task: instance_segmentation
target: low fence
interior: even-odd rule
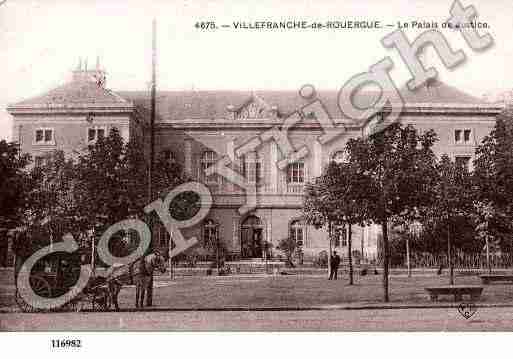
[[[495,268],[513,268],[513,254],[506,253],[496,254],[490,254],[489,258],[487,258],[486,254],[478,253],[456,253],[453,258],[453,262],[454,268],[469,269],[488,268],[488,266]],[[413,253],[410,257],[410,265],[413,269],[417,267],[424,268],[431,268],[448,267],[447,254],[434,255],[429,253]],[[401,256],[396,256],[391,257],[391,267],[407,267],[407,260],[405,255]]]

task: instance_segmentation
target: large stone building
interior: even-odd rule
[[[200,225],[184,230],[186,236],[217,236],[232,253],[236,253],[243,258],[257,258],[262,256],[265,241],[275,246],[281,239],[291,236],[301,245],[306,256],[314,256],[327,248],[327,232],[304,224],[302,217],[303,190],[305,183],[320,174],[329,161],[343,159],[343,150],[348,138],[364,135],[374,120],[359,124],[343,117],[337,105],[338,91],[322,91],[305,96],[295,91],[187,91],[159,92],[157,98],[156,150],[166,152],[172,160],[179,161],[190,176],[207,184],[213,195],[213,207],[208,216]],[[8,106],[8,110],[13,117],[13,139],[19,141],[24,152],[29,152],[38,158],[48,151],[60,148],[72,155],[116,125],[126,139],[133,135],[145,135],[149,116],[150,102],[149,92],[114,92],[105,88],[105,73],[98,68],[92,71],[79,68],[74,72],[72,81],[41,96]],[[496,115],[502,111],[503,105],[486,103],[459,90],[438,81],[433,81],[416,92],[401,91],[406,104],[400,117],[402,122],[414,124],[420,131],[434,129],[440,138],[434,149],[439,154],[446,153],[465,165],[471,166],[475,148],[494,125]],[[295,149],[307,148],[308,154],[280,170],[276,165],[284,156],[275,140],[262,141],[248,150],[240,151],[239,147],[249,143],[264,132],[282,124],[295,115],[303,119],[288,130],[288,137]],[[239,209],[246,201],[244,190],[220,175],[205,176],[204,170],[224,156],[229,159],[229,166],[257,186],[257,206],[252,212],[240,214]],[[369,258],[376,255],[379,232],[377,226],[353,227],[353,249]],[[346,131],[335,139],[322,144],[317,139],[324,133],[318,111],[329,115],[335,123],[345,125]],[[374,93],[361,93],[356,96],[361,104],[372,103],[377,99]],[[335,245],[344,254],[347,243],[345,234],[340,230]]]

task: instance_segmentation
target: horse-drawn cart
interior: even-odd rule
[[[35,264],[31,271],[29,278],[29,282],[34,293],[44,298],[57,298],[68,292],[76,283],[80,275],[80,253],[55,252],[46,256]],[[105,278],[101,277],[91,277],[83,291],[73,298],[68,302],[53,310],[67,310],[80,311],[88,307],[92,310],[97,311],[105,311],[110,307],[109,293]],[[22,297],[16,288],[15,298],[17,304],[23,312],[35,312],[41,310],[26,302]]]
[[[83,290],[66,303],[52,310],[63,310],[80,311],[86,309],[96,311],[107,311],[113,305],[115,309],[119,310],[117,297],[123,285],[136,285],[136,307],[143,307],[143,300],[155,268],[159,269],[163,274],[166,270],[164,257],[157,252],[138,259],[132,263],[119,266],[112,266],[105,276],[92,276]],[[71,254],[64,252],[54,252],[45,256],[35,264],[31,271],[29,278],[30,285],[35,294],[46,299],[59,297],[70,291],[78,281],[82,264],[80,250]],[[20,294],[17,287],[15,295],[16,302],[23,312],[33,312],[40,311],[40,309],[26,302]]]

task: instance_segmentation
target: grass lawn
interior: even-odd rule
[[[253,276],[239,277],[234,276],[212,277],[182,277],[171,281],[166,276],[157,278],[154,293],[154,306],[173,308],[215,308],[238,307],[258,308],[267,307],[303,307],[323,305],[358,304],[382,303],[383,294],[381,274],[355,278],[355,285],[349,286],[347,274],[337,281],[329,281],[324,277],[314,276],[287,275],[272,277]],[[403,276],[391,276],[390,281],[390,303],[419,304],[431,303],[423,287],[448,284],[448,278],[444,276],[417,276],[410,278]],[[481,301],[491,303],[513,303],[513,285],[503,284],[485,286]],[[14,289],[9,276],[0,272],[0,307],[15,306],[13,295]],[[120,308],[134,307],[135,299],[135,288],[126,286],[120,294]],[[478,276],[457,276],[455,280],[456,284],[481,284]],[[442,297],[441,301],[453,301],[453,297]]]
[[[158,306],[176,308],[259,307],[303,307],[321,305],[360,304],[382,303],[383,293],[381,276],[369,276],[358,278],[355,284],[351,286],[347,284],[347,277],[334,281],[330,281],[323,277],[301,276],[291,276],[240,278],[219,277],[213,278],[203,277],[183,278],[171,281],[154,290],[154,305]],[[395,303],[405,303],[426,304],[430,302],[424,287],[448,284],[448,277],[390,277],[390,302]],[[513,285],[497,285],[485,286],[481,301],[493,303],[513,303]],[[122,293],[119,304],[123,307],[132,307],[134,300],[134,291],[128,287]],[[456,284],[480,284],[479,278],[475,277],[456,277]],[[440,300],[453,301],[454,297],[445,297],[441,296]]]

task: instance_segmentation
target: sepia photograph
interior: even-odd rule
[[[27,332],[62,332],[68,335],[50,335],[45,345],[56,352],[79,350],[84,343],[78,332],[285,332],[508,332],[513,330],[513,30],[513,3],[508,0],[388,0],[307,1],[161,0],[5,0],[0,2],[0,195],[0,331],[5,341]]]

